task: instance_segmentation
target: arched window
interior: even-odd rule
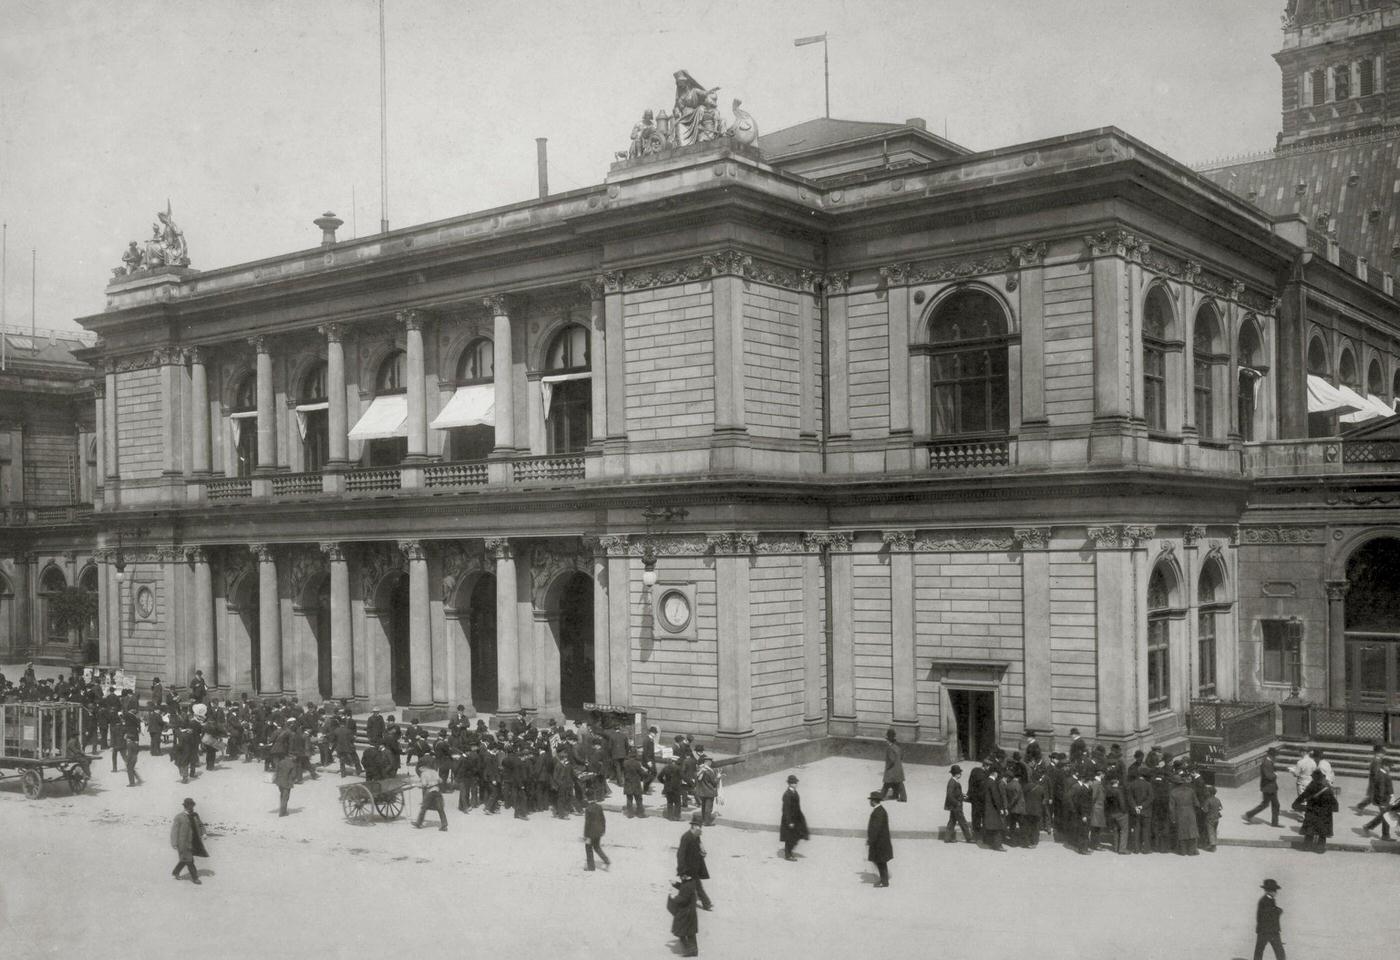
[[[1171,698],[1170,652],[1173,614],[1179,615],[1176,598],[1178,594],[1176,579],[1169,567],[1159,564],[1153,571],[1149,580],[1147,595],[1147,634],[1148,700],[1149,713],[1169,709]]]
[[[1314,336],[1309,343],[1307,358],[1307,368],[1309,374],[1332,382],[1332,377],[1326,345],[1321,337]],[[1308,434],[1311,438],[1334,436],[1337,432],[1337,415],[1325,412],[1317,413],[1310,412],[1308,416]]]
[[[53,616],[52,605],[67,588],[67,580],[62,571],[56,566],[49,566],[40,578],[39,595],[43,610],[44,628],[42,633],[49,643],[67,644],[69,640],[68,631],[59,629],[57,617]]]
[[[1217,640],[1218,624],[1230,606],[1225,595],[1224,577],[1218,561],[1211,560],[1203,568],[1198,585],[1197,636],[1197,673],[1196,694],[1201,697],[1217,697]]]
[[[1242,439],[1247,442],[1259,439],[1262,433],[1256,424],[1264,378],[1267,371],[1263,349],[1256,323],[1250,318],[1242,326],[1239,339],[1239,361],[1237,391],[1237,401],[1239,426]]]
[[[1335,99],[1339,101],[1350,98],[1351,84],[1351,71],[1350,64],[1342,64],[1333,68],[1334,87]]]
[[[96,489],[99,481],[98,470],[98,459],[96,437],[92,436],[88,441],[84,453],[84,469],[86,480],[85,488],[91,498],[96,499]]]
[[[407,393],[407,354],[401,350],[396,350],[384,358],[380,363],[375,375],[375,397],[383,397]],[[397,466],[407,457],[407,436],[396,436],[388,438],[370,440],[366,445],[369,467]]]
[[[328,399],[326,386],[327,366],[325,362],[317,362],[304,374],[298,388],[296,412],[298,428],[301,436],[304,467],[305,472],[320,472],[328,458],[329,431],[328,426]]]
[[[1393,709],[1400,705],[1400,618],[1400,538],[1379,537],[1362,544],[1346,561],[1347,590],[1344,597],[1345,675],[1347,705],[1354,709],[1374,710]],[[1338,642],[1335,638],[1328,637],[1329,644]]]
[[[1353,352],[1348,348],[1343,348],[1339,358],[1338,369],[1338,378],[1339,382],[1355,391],[1360,391],[1362,387],[1360,380],[1358,367]]]
[[[492,339],[478,338],[470,343],[458,358],[454,378],[457,387],[479,387],[484,391],[490,391],[494,380],[494,345]],[[450,428],[448,439],[450,460],[458,461],[479,461],[489,457],[494,447],[495,439],[494,425],[477,424]]]
[[[1397,368],[1392,379],[1391,396],[1392,406],[1396,400],[1400,400],[1400,368]]]
[[[91,613],[85,623],[80,626],[78,633],[79,646],[85,658],[95,660],[96,644],[98,637],[98,572],[96,566],[89,564],[80,575],[78,585],[90,598]]]
[[[588,330],[581,325],[571,324],[555,335],[546,353],[545,373],[541,381],[550,454],[578,453],[582,451],[591,438],[591,374]]]
[[[992,295],[977,289],[962,289],[944,298],[936,307],[929,321],[929,340],[931,347],[931,433],[937,437],[1005,433],[1009,428],[1008,321],[1002,306]]]
[[[1368,368],[1366,387],[1367,393],[1377,397],[1383,397],[1385,393],[1385,385],[1383,373],[1379,359],[1373,358]]]
[[[257,421],[257,379],[255,373],[249,372],[239,381],[235,390],[233,408],[230,414],[235,433],[235,474],[240,477],[250,477],[258,466]]]
[[[1144,417],[1149,431],[1164,433],[1168,430],[1167,411],[1168,380],[1167,375],[1167,355],[1175,338],[1175,320],[1173,308],[1166,291],[1160,286],[1155,286],[1148,294],[1144,304],[1143,327],[1143,379]]]
[[[1193,339],[1194,399],[1195,421],[1200,438],[1208,440],[1222,439],[1228,425],[1222,422],[1224,418],[1217,413],[1215,402],[1216,395],[1215,384],[1218,374],[1227,369],[1228,357],[1224,347],[1217,311],[1211,304],[1205,304],[1196,314]]]

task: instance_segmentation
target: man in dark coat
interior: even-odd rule
[[[1022,802],[1024,807],[1022,843],[1031,848],[1038,845],[1043,817],[1045,792],[1043,776],[1038,772],[1032,774],[1030,780],[1024,788]]]
[[[378,709],[374,709],[367,721],[366,726],[367,738],[371,744],[379,744],[383,739],[386,727],[386,721]]]
[[[1265,892],[1258,902],[1256,913],[1256,942],[1253,954],[1253,960],[1262,960],[1265,943],[1271,945],[1276,960],[1285,960],[1285,953],[1281,937],[1281,926],[1280,921],[1283,910],[1277,905],[1274,894],[1282,887],[1272,879],[1265,879],[1261,886]]]
[[[586,857],[586,870],[595,871],[595,854],[607,868],[611,861],[601,848],[601,840],[606,831],[605,816],[602,806],[594,799],[586,805],[584,813],[583,835]]]
[[[668,898],[667,907],[673,918],[671,929],[672,935],[677,937],[683,949],[682,957],[698,957],[698,916],[696,905],[699,881],[695,878],[682,874],[673,885],[677,892]]]
[[[1304,847],[1316,840],[1318,853],[1325,853],[1327,840],[1333,834],[1333,817],[1340,806],[1323,770],[1315,769],[1312,773],[1310,783],[1292,804],[1293,809],[1303,811],[1302,840]]]
[[[881,790],[869,793],[871,812],[867,827],[867,859],[876,865],[880,877],[874,887],[880,888],[889,886],[888,862],[893,859],[892,845],[887,813],[882,806],[883,797]]]
[[[288,805],[293,784],[300,782],[297,776],[297,764],[295,758],[289,754],[279,759],[274,773],[274,782],[279,790],[279,817],[289,816]]]
[[[339,763],[341,777],[347,776],[347,770],[352,770],[357,774],[362,774],[362,767],[357,752],[353,732],[349,725],[342,720],[336,724],[332,734],[332,743],[334,751]]]
[[[973,768],[969,774],[967,793],[967,798],[971,806],[971,830],[974,837],[980,838],[982,830],[984,796],[986,783],[988,778],[987,764],[984,760],[979,766]]]
[[[1151,785],[1140,773],[1146,770],[1146,766],[1138,766],[1130,769],[1126,788],[1129,816],[1129,851],[1135,853],[1151,853],[1151,844],[1153,801]]]
[[[965,799],[959,777],[962,771],[960,766],[955,765],[951,768],[945,796],[945,810],[948,814],[948,823],[945,836],[945,842],[950,843],[956,842],[956,831],[960,827],[965,841],[969,843],[974,842],[967,820],[962,809]]]
[[[1008,801],[999,770],[994,766],[989,772],[983,795],[982,838],[991,850],[1003,852],[1002,835],[1006,827],[1006,820],[1008,813]]]
[[[808,838],[808,830],[797,789],[798,777],[790,774],[787,778],[787,786],[782,799],[782,818],[780,828],[780,838],[784,844],[784,857],[788,860],[795,860],[794,849],[797,843]]]
[[[701,881],[710,878],[705,861],[706,854],[701,839],[703,820],[698,813],[692,816],[689,829],[680,839],[677,855],[677,876],[690,877],[694,882],[696,895],[699,899],[702,909],[711,910],[713,905]]]
[[[882,794],[887,797],[892,796],[900,802],[906,801],[905,774],[902,762],[902,752],[896,740],[896,732],[892,729],[888,729],[885,735],[886,739]]]
[[[1386,760],[1384,744],[1373,744],[1373,752],[1368,771],[1368,779],[1367,788],[1355,808],[1357,812],[1362,812],[1368,804],[1374,803],[1380,811],[1384,809],[1384,803],[1376,798],[1376,788],[1379,782],[1382,763]]]
[[[1076,728],[1072,728],[1070,732],[1071,736],[1071,740],[1069,754],[1069,761],[1072,766],[1076,766],[1088,756],[1088,746],[1081,736],[1080,731]]]
[[[1267,805],[1271,810],[1271,825],[1276,828],[1279,826],[1279,805],[1276,766],[1277,748],[1270,747],[1260,765],[1259,788],[1262,798],[1258,805],[1244,814],[1244,822],[1251,822]]]
[[[196,670],[195,676],[190,685],[190,692],[191,700],[196,703],[200,703],[204,701],[207,695],[207,684],[201,670]]]
[[[177,850],[178,862],[171,875],[178,880],[182,870],[187,867],[192,881],[197,885],[201,883],[194,861],[194,857],[207,857],[208,853],[202,841],[205,832],[203,824],[195,810],[195,801],[191,798],[184,798],[183,809],[174,819],[171,830],[171,846]]]
[[[1378,808],[1377,816],[1363,826],[1368,831],[1380,825],[1382,832],[1382,839],[1390,840],[1390,827],[1384,816],[1390,808],[1393,795],[1393,782],[1390,771],[1390,762],[1383,758],[1379,765],[1378,774],[1370,784],[1371,800]]]
[[[646,772],[634,749],[629,747],[626,758],[622,761],[621,772],[621,783],[625,797],[627,816],[646,817],[642,799],[644,777]]]

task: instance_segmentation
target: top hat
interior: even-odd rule
[[[1274,892],[1281,889],[1280,885],[1272,878],[1269,878],[1264,880],[1260,887],[1269,892]]]

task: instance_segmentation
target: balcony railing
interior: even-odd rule
[[[1206,758],[1216,760],[1229,760],[1275,738],[1277,734],[1277,705],[1271,702],[1230,702],[1193,700],[1187,719],[1188,733],[1193,745],[1193,755],[1201,754]]]
[[[0,508],[0,524],[11,526],[38,525],[50,525],[80,522],[91,519],[93,512],[90,504],[72,504],[52,506],[30,506],[19,504]]]
[[[1400,745],[1400,710],[1362,710],[1350,708],[1328,708],[1305,703],[1285,703],[1280,706],[1283,717],[1283,736],[1288,739],[1333,742],[1372,743],[1382,742],[1392,746]]]
[[[323,486],[322,475],[319,473],[275,474],[272,479],[272,491],[275,496],[280,496],[304,494],[318,494],[322,492]]]
[[[483,462],[473,461],[443,463],[427,467],[424,472],[425,487],[433,488],[458,487],[481,485],[488,483],[487,465]]]
[[[928,449],[929,469],[935,471],[945,471],[978,468],[1008,466],[1010,462],[1010,443],[1006,440],[987,440],[989,441],[943,442],[931,444]]]
[[[250,498],[252,494],[252,479],[247,477],[226,477],[209,479],[206,486],[206,497],[209,502],[222,502]]]
[[[515,482],[524,482],[558,480],[580,480],[585,478],[585,457],[581,455],[574,455],[520,458],[513,462],[513,478]]]
[[[398,467],[351,470],[346,476],[346,489],[350,492],[361,493],[399,490],[401,486],[401,473]]]

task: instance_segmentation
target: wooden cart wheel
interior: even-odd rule
[[[390,820],[398,818],[402,813],[404,806],[404,799],[401,790],[381,795],[375,802],[376,808],[382,818]]]
[[[364,822],[368,820],[370,808],[374,806],[373,799],[368,788],[361,784],[347,787],[341,797],[343,811],[346,819],[356,822]]]
[[[76,795],[84,791],[88,783],[88,777],[80,766],[74,766],[65,771],[65,777],[70,787],[72,793]]]
[[[36,770],[26,770],[23,775],[23,792],[28,799],[35,800],[40,799],[44,793],[44,781],[41,773]]]

